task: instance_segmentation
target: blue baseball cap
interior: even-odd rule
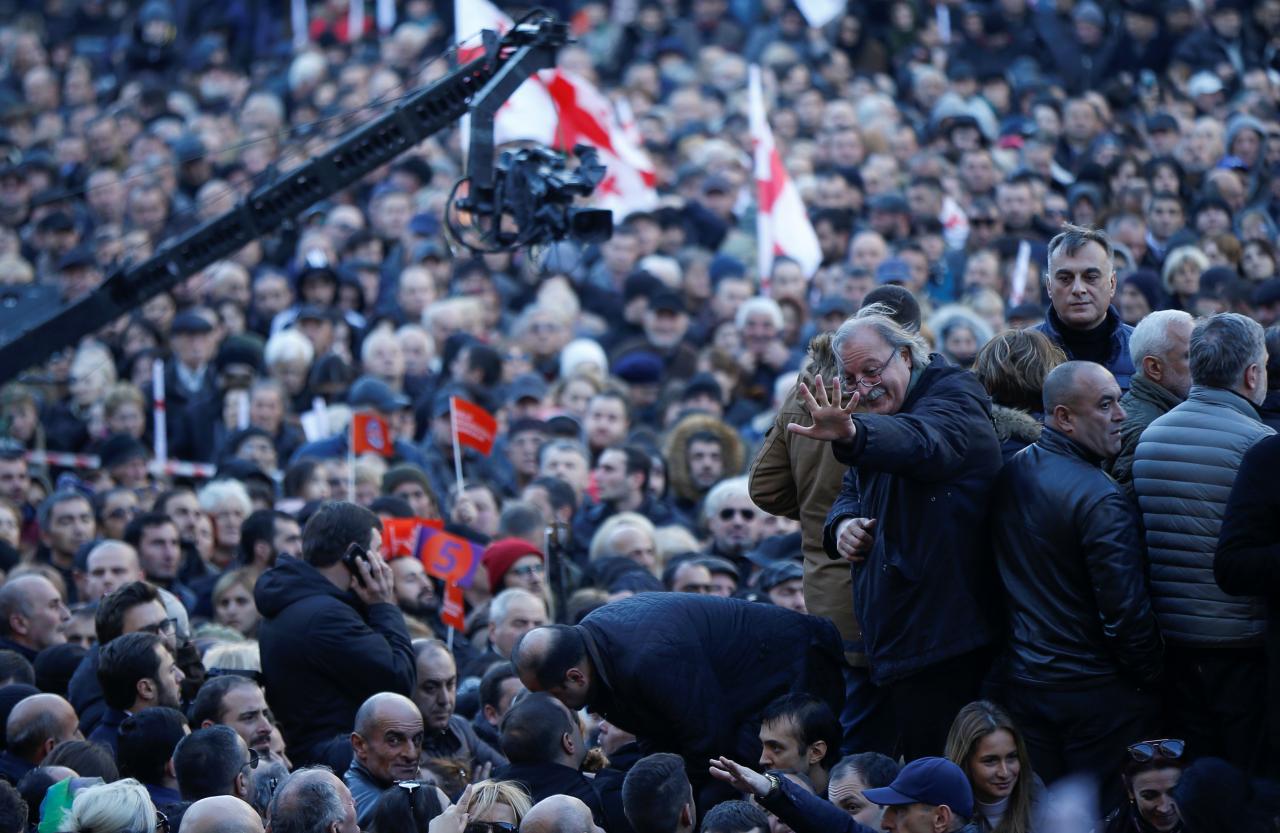
[[[935,806],[946,805],[956,814],[967,820],[972,816],[974,800],[971,785],[962,770],[950,760],[937,757],[924,757],[906,764],[888,787],[863,790],[867,800],[882,806],[896,806],[920,803]]]

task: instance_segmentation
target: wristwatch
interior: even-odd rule
[[[775,797],[780,792],[780,779],[772,773],[765,773],[765,777],[769,783],[769,789],[762,798],[767,799]]]

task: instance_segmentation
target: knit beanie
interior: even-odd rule
[[[525,556],[534,555],[545,561],[543,554],[537,547],[525,540],[516,538],[505,538],[492,543],[483,552],[481,562],[487,572],[491,591],[496,594],[501,591],[504,577],[517,560]]]

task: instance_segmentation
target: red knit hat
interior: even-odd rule
[[[481,562],[488,574],[490,588],[495,594],[502,589],[502,580],[517,560],[525,556],[534,555],[545,561],[543,554],[537,547],[525,540],[517,538],[505,538],[491,543],[483,552]]]

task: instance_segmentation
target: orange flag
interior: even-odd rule
[[[442,521],[422,518],[389,518],[383,522],[382,541],[383,556],[387,560],[402,557],[413,557],[415,554],[417,529],[424,526],[440,530],[443,525]]]
[[[462,589],[457,583],[449,582],[446,587],[444,602],[440,612],[441,622],[454,629],[461,631],[465,630],[465,617],[464,598]]]
[[[389,457],[393,455],[393,444],[389,426],[385,420],[373,413],[358,413],[353,416],[351,444],[353,454],[361,454],[370,452]]]
[[[453,414],[453,426],[459,445],[470,447],[485,455],[490,453],[497,435],[498,426],[495,417],[482,408],[466,400],[451,396],[450,401]]]

